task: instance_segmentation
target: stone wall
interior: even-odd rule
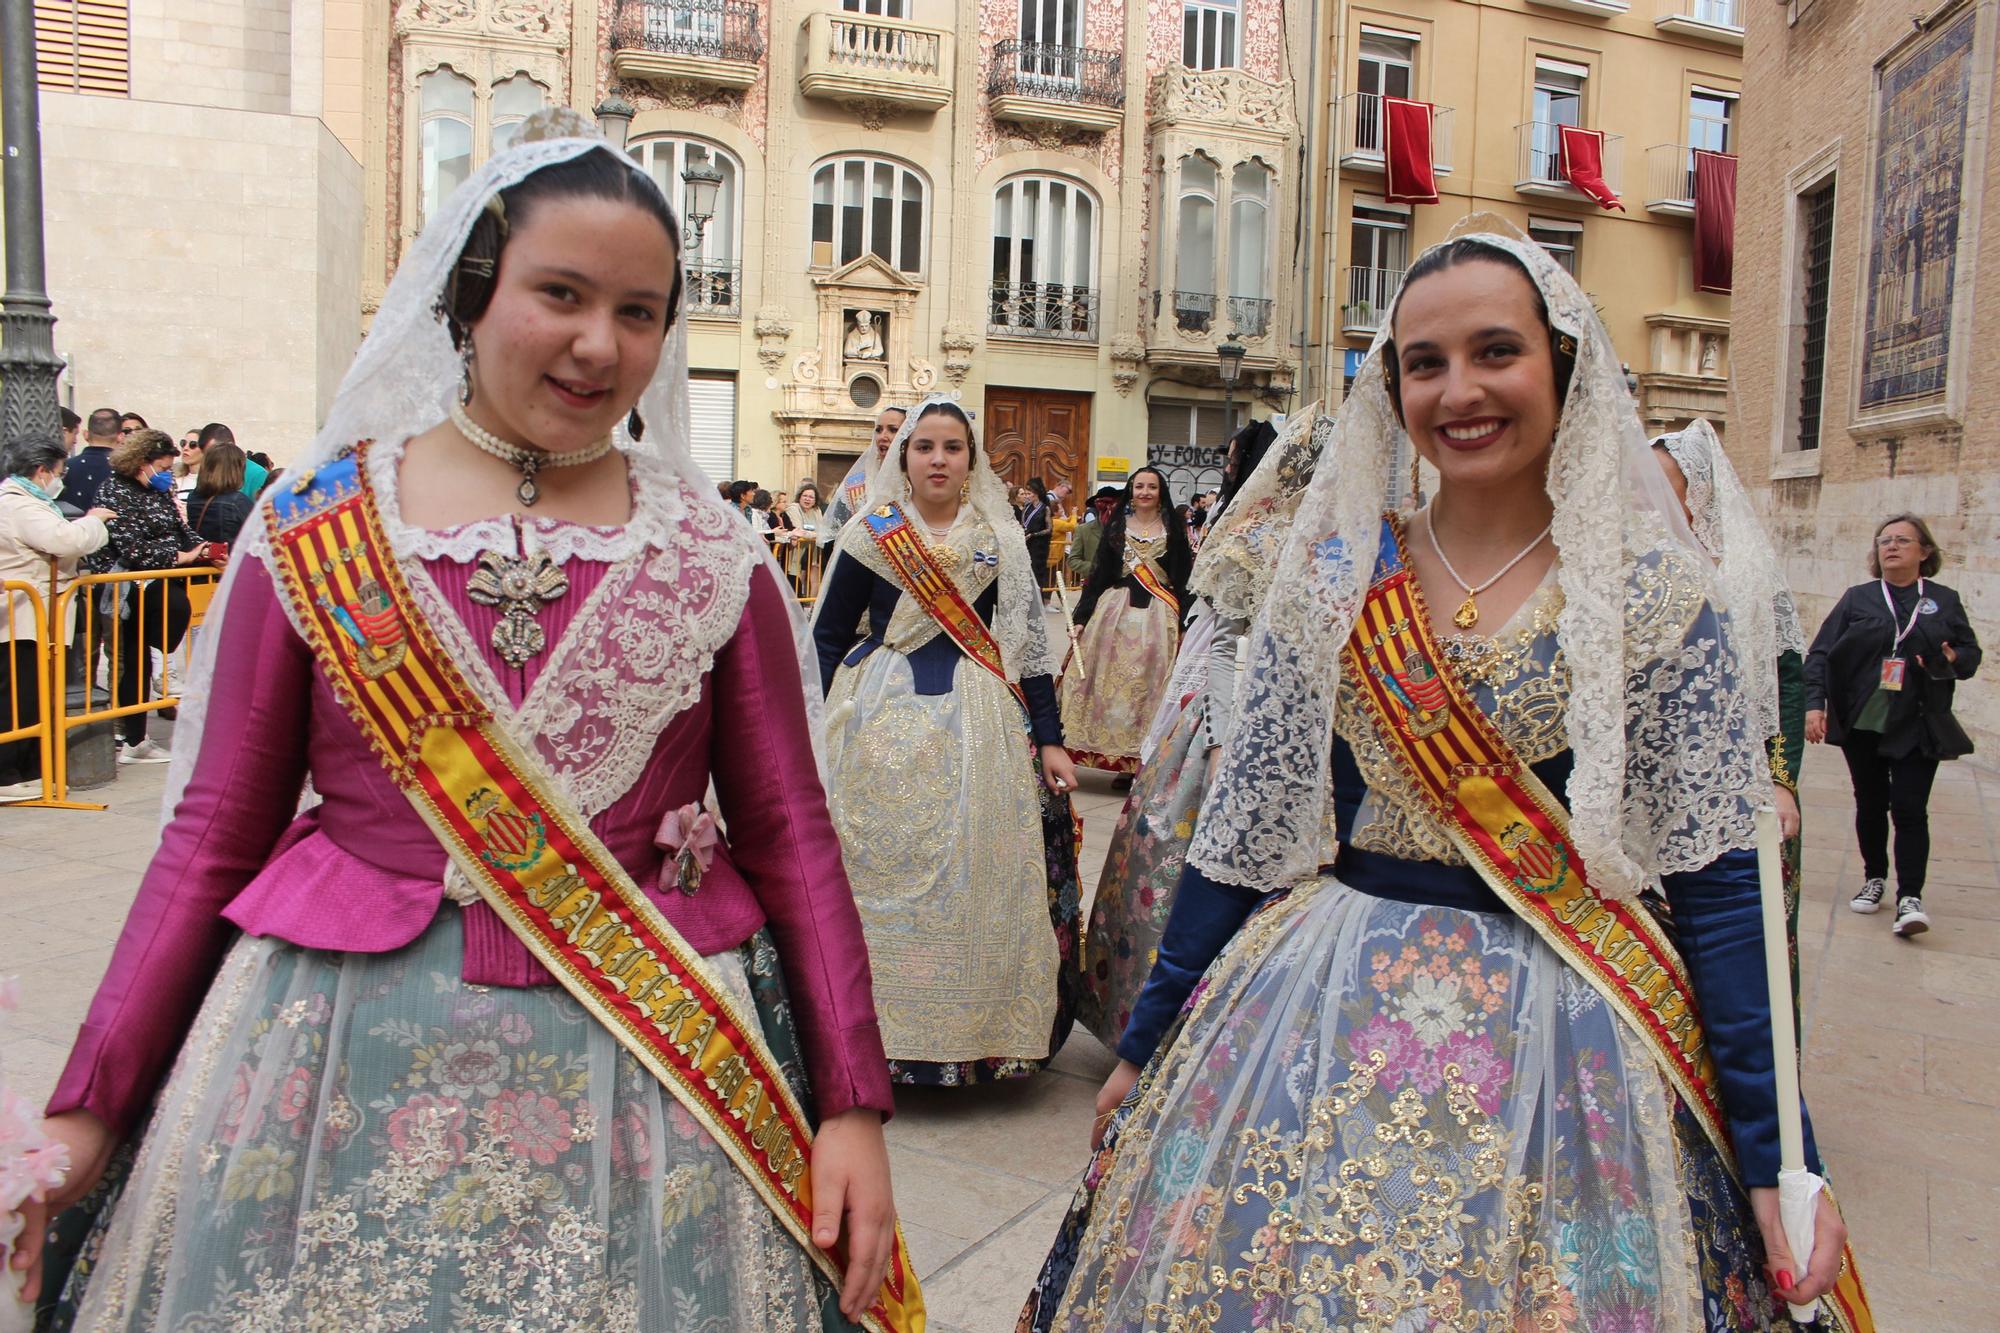
[[[75,405],[83,412],[104,404],[142,413],[152,424],[176,433],[213,419],[230,423],[243,445],[285,459],[308,442],[359,339],[360,167],[316,118],[44,91],[41,100],[48,265],[58,352],[74,356]]]
[[[317,0],[294,6],[289,0],[130,0],[131,94],[134,101],[168,102],[276,113],[293,111],[293,10],[319,10]],[[317,33],[317,13],[302,29]]]
[[[1925,40],[1905,6],[1820,4],[1793,26],[1782,6],[1750,6],[1737,229],[1735,328],[1731,348],[1738,408],[1728,447],[1739,472],[1770,518],[1772,536],[1796,591],[1809,636],[1843,589],[1867,578],[1866,555],[1876,524],[1891,513],[1910,509],[1928,518],[1947,557],[1942,580],[1964,594],[1977,632],[1993,642],[2000,600],[2000,391],[1984,365],[2000,334],[2000,303],[1990,292],[2000,273],[2000,227],[1990,221],[2000,149],[1986,125],[1992,90],[1995,0],[1972,0],[1955,6],[1927,6],[1919,26],[1934,34],[1969,10],[1976,12],[1980,36],[1973,65],[1974,101],[1964,132],[1968,206],[1956,218],[1962,233],[1953,297],[1964,325],[1952,346],[1954,389],[1931,420],[1887,427],[1860,409],[1859,374],[1878,161],[1874,89],[1878,64]],[[1799,451],[1795,416],[1801,300],[1797,279],[1798,189],[1829,166],[1836,174],[1823,422],[1818,450]],[[1989,762],[2000,761],[2000,678],[1991,667],[1959,692],[1958,712]]]

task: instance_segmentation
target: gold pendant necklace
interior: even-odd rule
[[[1526,546],[1489,578],[1475,587],[1458,574],[1441,547],[1436,532],[1436,517],[1437,501],[1432,500],[1426,530],[1433,550],[1446,572],[1467,594],[1453,615],[1452,621],[1459,629],[1469,631],[1476,626],[1480,618],[1476,597],[1496,584],[1547,539],[1552,530],[1553,520]]]

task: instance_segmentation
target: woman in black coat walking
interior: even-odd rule
[[[1895,827],[1896,908],[1893,931],[1902,938],[1925,932],[1932,924],[1921,901],[1930,849],[1927,804],[1939,762],[1971,753],[1971,743],[1950,712],[1956,682],[1976,673],[1982,652],[1958,593],[1933,580],[1944,558],[1923,518],[1903,512],[1880,524],[1868,560],[1872,580],[1849,588],[1820,627],[1806,658],[1807,740],[1841,747],[1849,769],[1856,802],[1856,833],[1863,862],[1864,882],[1849,904],[1856,913],[1877,913],[1887,890],[1890,824]]]

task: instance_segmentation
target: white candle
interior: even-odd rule
[[[1796,1025],[1791,986],[1791,968],[1784,897],[1780,831],[1776,810],[1766,806],[1756,813],[1756,828],[1767,973],[1775,1067],[1777,1106],[1782,1168],[1802,1170],[1805,1166],[1796,1038]]]

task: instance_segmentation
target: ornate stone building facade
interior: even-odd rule
[[[1866,578],[1867,546],[1880,520],[1902,510],[1924,515],[1947,554],[1942,579],[1962,593],[1977,630],[1990,636],[2000,598],[2000,393],[1975,359],[2000,339],[2000,304],[1988,292],[2000,265],[2000,229],[1987,220],[2000,170],[2000,141],[1991,133],[1999,4],[1994,0],[1935,0],[1918,8],[1793,0],[1753,12],[1744,73],[1760,99],[1744,139],[1738,268],[1741,280],[1735,365],[1738,422],[1728,441],[1733,462],[1763,503],[1810,632],[1843,589]],[[1983,673],[1959,691],[1957,710],[1989,762],[2000,749],[2000,695]]]
[[[749,476],[773,487],[836,479],[862,445],[879,404],[953,390],[974,410],[1004,472],[1084,485],[1159,446],[1211,455],[1223,426],[1215,347],[1235,334],[1247,351],[1236,407],[1282,406],[1296,372],[1297,311],[1285,280],[1297,214],[1298,128],[1284,7],[1273,0],[568,0],[366,0],[367,16],[365,305],[378,295],[429,206],[495,148],[527,110],[558,101],[589,111],[614,95],[631,109],[626,144],[681,202],[686,174],[710,166],[723,176],[715,209],[689,244],[691,344],[700,459],[716,477]]]

